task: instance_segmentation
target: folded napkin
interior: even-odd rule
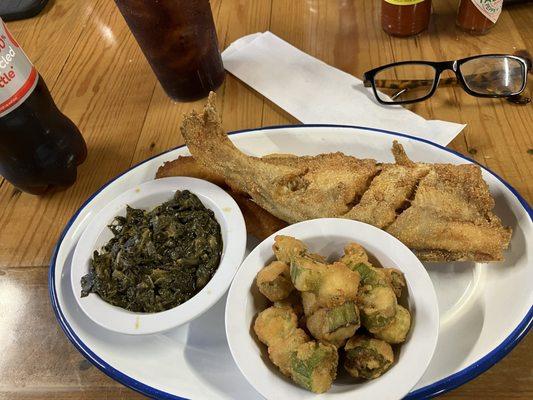
[[[437,120],[428,120],[400,106],[383,106],[376,102],[369,88],[365,88],[361,80],[335,68],[305,53],[268,31],[245,36],[232,43],[222,54],[224,65],[228,71],[305,124],[341,124],[362,126],[394,131],[426,139],[444,145],[448,144],[466,125]]]

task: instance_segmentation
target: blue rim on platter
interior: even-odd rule
[[[151,398],[181,400],[187,399],[154,388],[138,381],[122,373],[101,359],[86,346],[76,334],[68,322],[59,306],[55,283],[55,266],[58,252],[67,232],[79,214],[93,198],[109,185],[131,170],[161,155],[186,146],[182,145],[149,158],[131,167],[102,186],[86,200],[70,219],[62,232],[53,252],[49,270],[49,291],[53,310],[60,325],[68,338],[78,350],[83,355],[98,368],[113,379],[138,392]],[[473,379],[491,367],[509,353],[525,336],[533,325],[533,305],[524,318],[505,340],[489,353],[473,364],[443,379],[409,393],[405,398],[410,400],[434,397],[451,390]],[[380,129],[348,125],[322,124],[309,124],[307,125],[281,125],[235,131],[229,133],[230,135],[249,132],[278,129],[295,129],[311,127],[332,128],[344,128],[357,129],[397,136],[425,143],[460,157],[479,166],[493,175],[511,191],[521,204],[533,222],[533,211],[525,199],[509,184],[498,175],[488,168],[469,158],[455,151],[425,139],[414,137],[406,134]]]

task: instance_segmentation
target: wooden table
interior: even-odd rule
[[[67,191],[44,197],[36,197],[19,192],[4,180],[0,182],[0,398],[5,399],[117,399],[142,397],[102,374],[78,353],[63,334],[56,321],[50,306],[47,288],[47,265],[54,245],[65,223],[86,198],[108,180],[141,160],[183,143],[178,129],[183,112],[200,107],[201,103],[174,104],[164,94],[112,0],[51,0],[41,16],[29,20],[9,23],[9,27],[44,77],[59,107],[79,126],[88,144],[89,156],[80,169],[77,183]],[[247,33],[269,30],[308,53],[356,76],[373,67],[389,62],[417,58],[441,60],[459,58],[478,53],[512,53],[519,49],[533,49],[533,4],[516,6],[504,11],[496,27],[486,36],[474,37],[458,32],[453,24],[457,0],[434,0],[434,14],[429,32],[412,39],[394,39],[381,32],[379,20],[379,0],[211,0],[221,48]],[[470,97],[457,88],[441,88],[431,100],[411,107],[424,117],[468,123],[467,127],[449,146],[485,164],[511,183],[530,203],[533,199],[533,107],[512,105],[504,101]],[[533,399],[533,339],[530,335],[503,361],[475,380],[442,397],[451,399],[478,398]],[[299,122],[230,75],[218,91],[225,127],[230,130]]]

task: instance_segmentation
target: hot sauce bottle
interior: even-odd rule
[[[458,11],[456,23],[461,29],[473,34],[484,34],[494,26],[501,13],[503,0],[461,0]]]
[[[431,0],[382,0],[381,18],[382,28],[390,35],[403,37],[415,35],[427,29],[429,23],[431,11]]]

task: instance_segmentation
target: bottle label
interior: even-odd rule
[[[494,23],[496,23],[501,13],[502,9],[503,0],[471,0],[477,9],[488,19]]]
[[[37,71],[18,44],[9,32],[4,22],[0,18],[0,117],[4,116],[15,109],[25,101],[27,97],[31,94],[37,85],[38,77]]]
[[[426,0],[384,0],[388,3],[395,5],[401,5],[399,6],[406,5],[412,5],[420,3]]]

